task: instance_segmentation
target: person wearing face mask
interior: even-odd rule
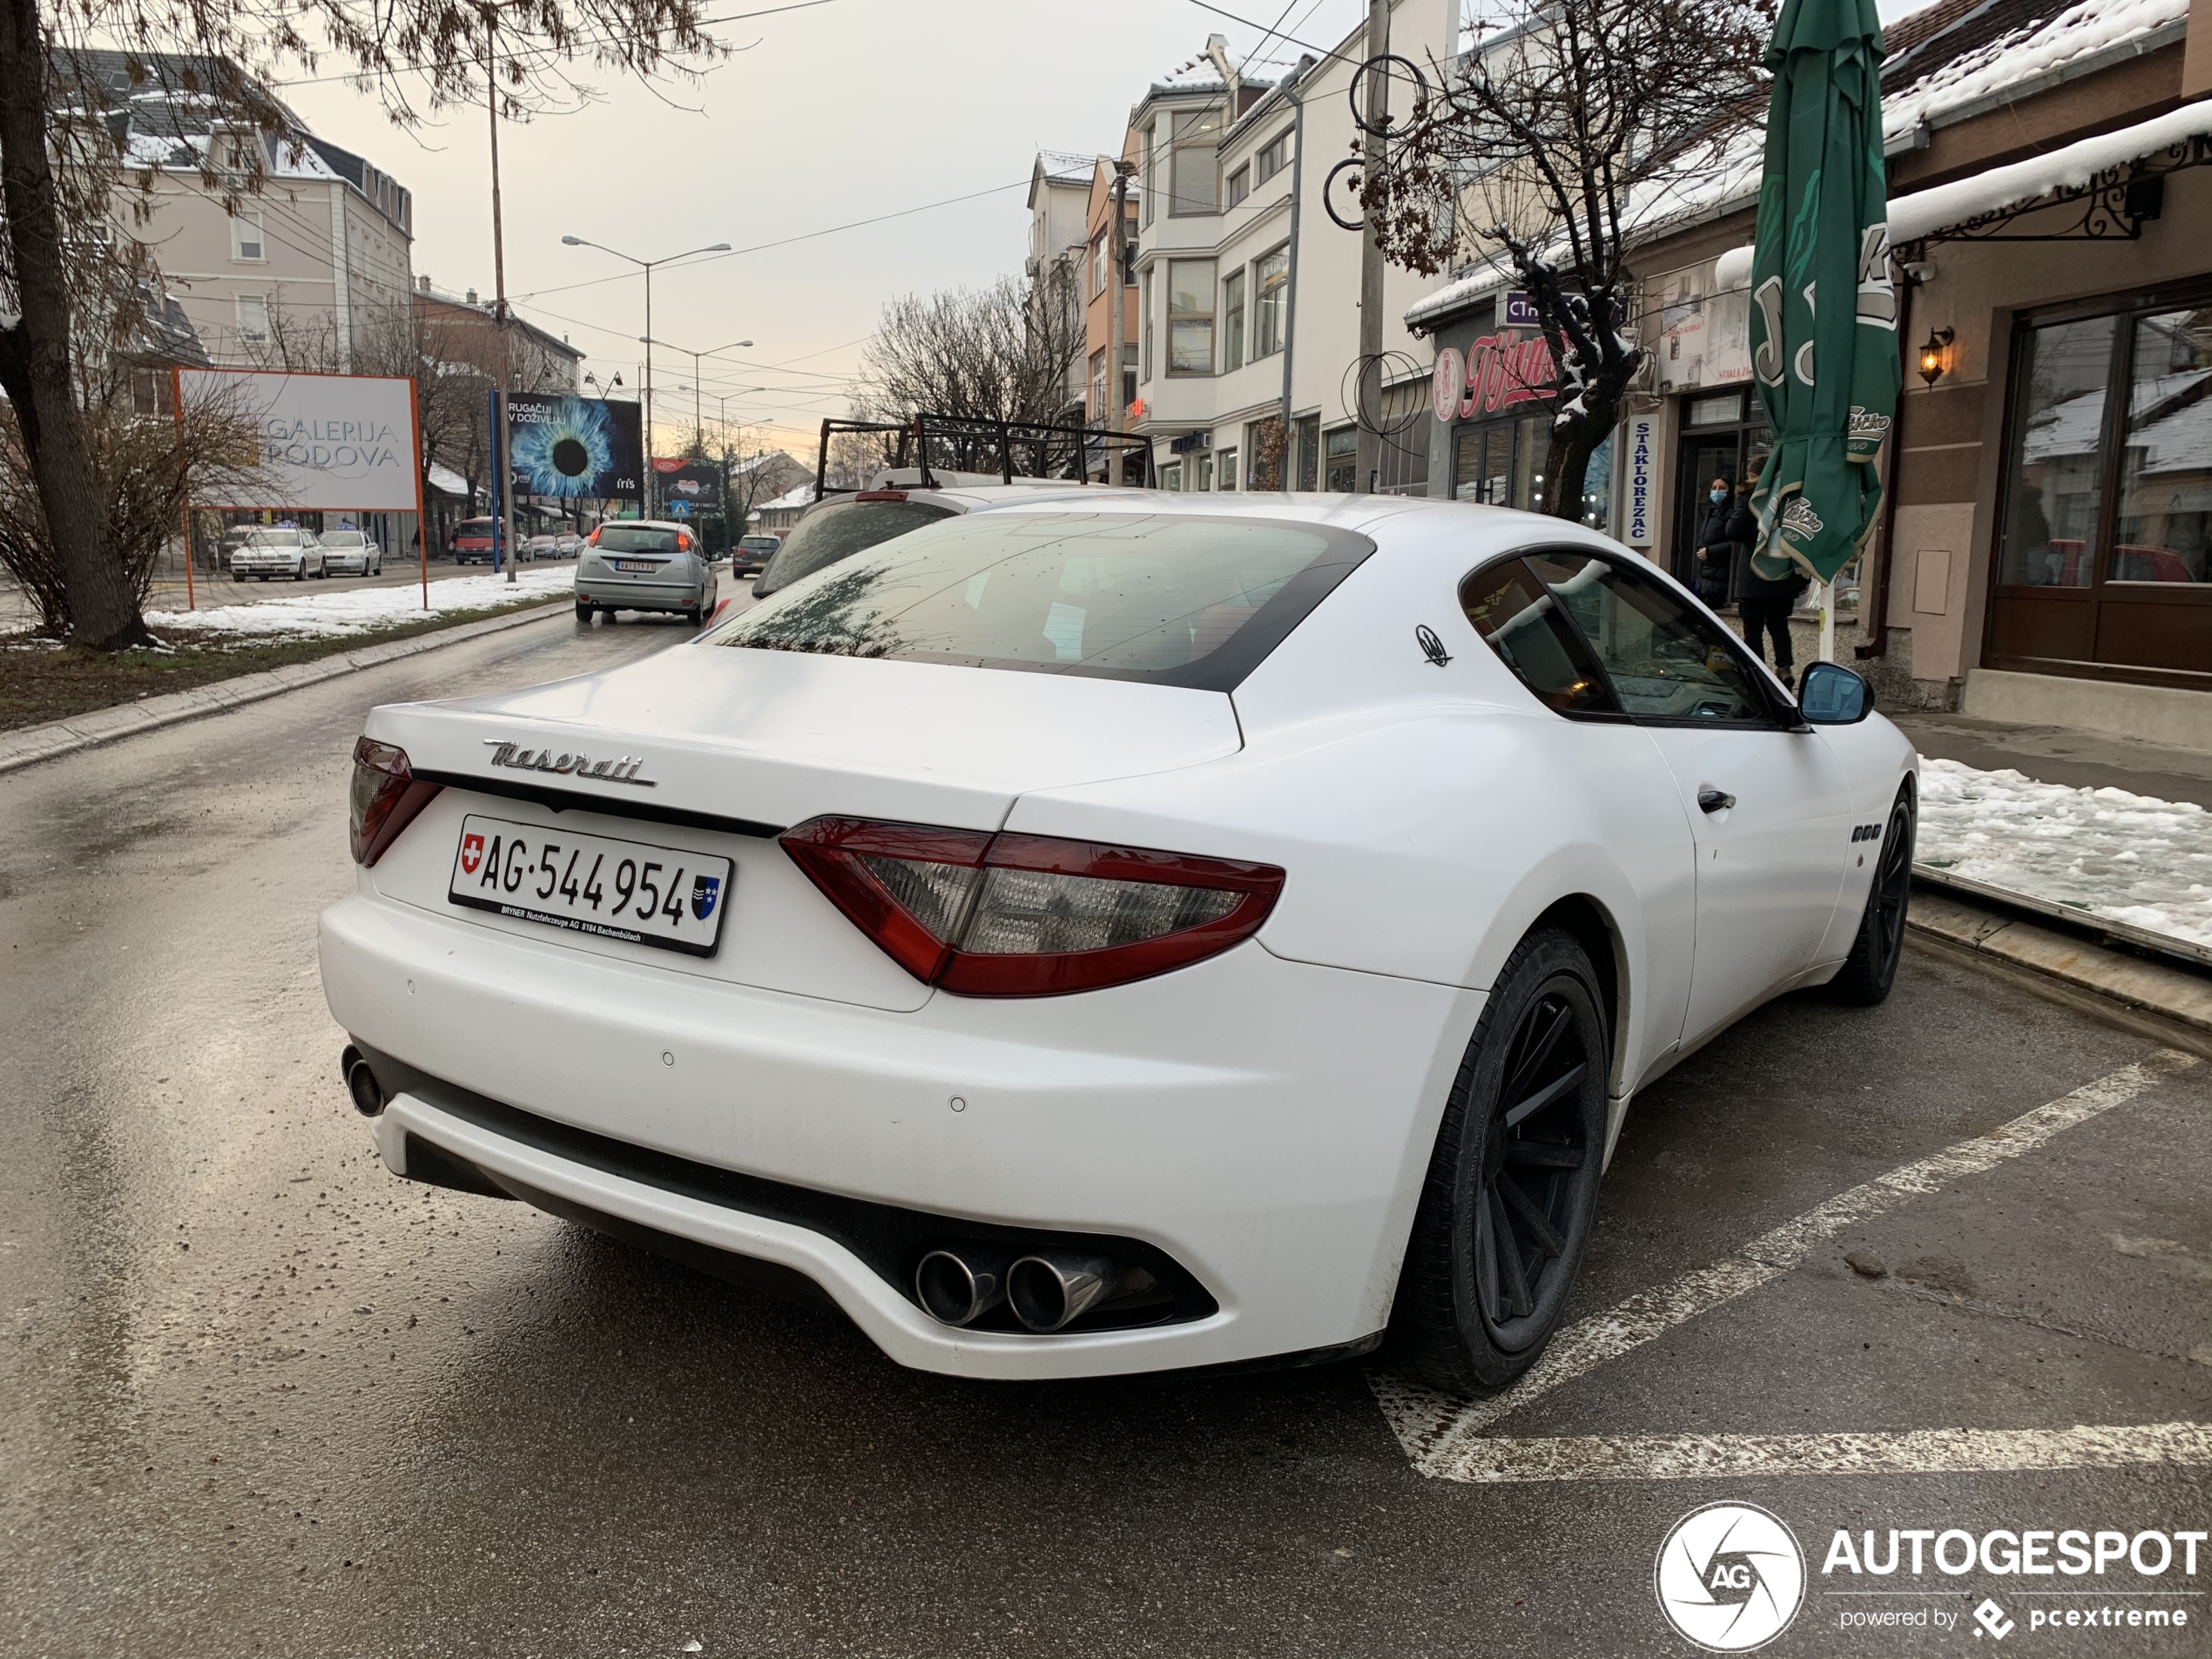
[[[1788,621],[1797,599],[1809,587],[1809,579],[1797,571],[1779,579],[1759,576],[1751,565],[1751,556],[1757,541],[1757,521],[1751,502],[1763,463],[1755,464],[1743,482],[1730,521],[1730,538],[1735,543],[1734,591],[1743,637],[1755,654],[1763,654],[1762,636],[1770,641],[1775,670],[1784,687],[1793,686],[1793,649]]]
[[[1694,586],[1700,598],[1716,610],[1727,602],[1736,557],[1732,524],[1735,515],[1730,482],[1725,476],[1714,478],[1710,487],[1707,509],[1695,549]]]

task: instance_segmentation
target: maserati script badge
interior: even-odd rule
[[[642,758],[627,756],[595,759],[583,753],[524,747],[503,740],[484,739],[494,751],[489,764],[497,767],[566,775],[644,787],[658,787],[658,782],[637,775],[644,763]]]

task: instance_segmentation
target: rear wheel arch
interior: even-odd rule
[[[1628,981],[1627,954],[1621,933],[1609,912],[1595,897],[1583,892],[1563,896],[1543,912],[1526,932],[1533,934],[1547,927],[1561,927],[1581,943],[1598,978],[1601,1008],[1607,1024],[1611,1055],[1608,1086],[1610,1093],[1621,1093],[1625,1067],[1625,1007]]]

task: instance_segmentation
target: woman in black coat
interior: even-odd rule
[[[1736,516],[1730,480],[1716,476],[1710,484],[1708,499],[1710,504],[1699,534],[1694,554],[1693,580],[1696,591],[1709,605],[1717,608],[1727,603],[1735,559],[1732,527]]]
[[[1763,654],[1762,635],[1770,641],[1774,665],[1784,685],[1793,686],[1793,651],[1788,620],[1797,599],[1809,585],[1807,578],[1797,571],[1779,579],[1759,576],[1751,566],[1751,556],[1757,541],[1757,516],[1750,504],[1760,475],[1756,468],[1743,482],[1730,520],[1730,537],[1736,544],[1734,590],[1743,635],[1755,654]]]

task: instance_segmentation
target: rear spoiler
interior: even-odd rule
[[[821,424],[814,494],[818,502],[832,493],[853,494],[856,487],[828,488],[826,482],[828,451],[833,435],[847,433],[884,435],[891,468],[917,467],[922,489],[938,489],[932,462],[949,471],[999,472],[1002,482],[1011,484],[1017,477],[1085,482],[1094,453],[1116,446],[1142,456],[1142,488],[1156,488],[1150,437],[1095,428],[920,412],[904,422],[880,422],[825,418]],[[1017,470],[1017,455],[1025,463]]]

